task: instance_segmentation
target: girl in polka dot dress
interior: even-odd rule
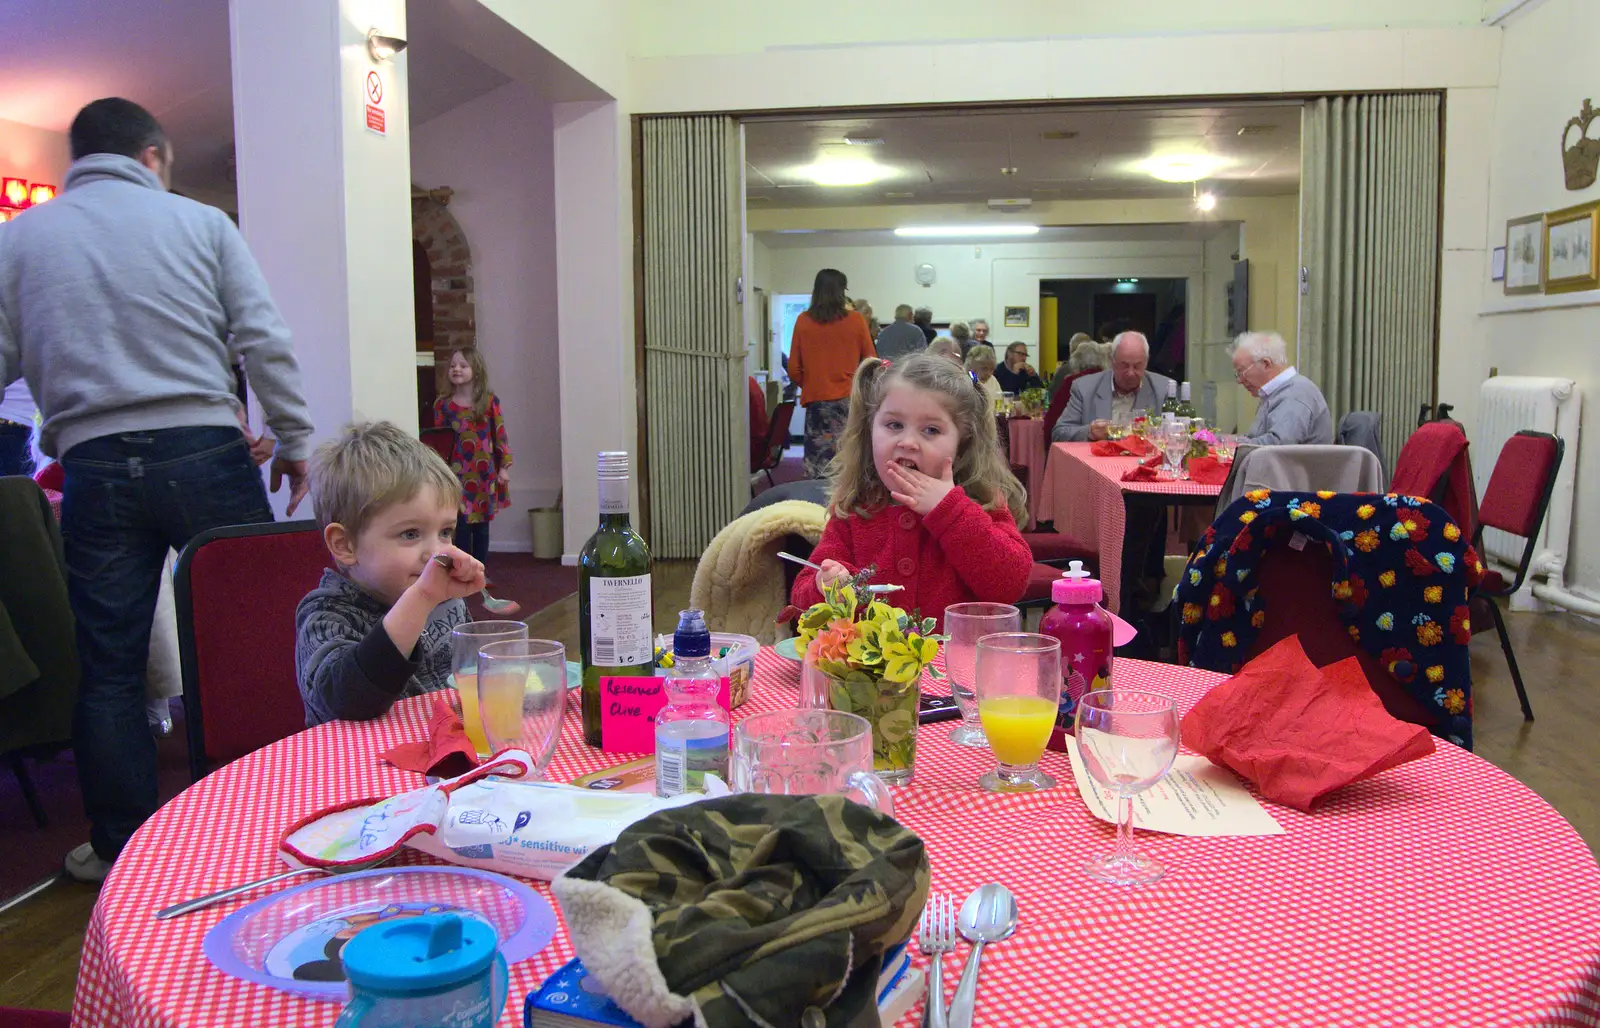
[[[498,509],[509,506],[509,470],[513,462],[499,401],[490,389],[486,366],[477,347],[460,347],[451,354],[448,376],[453,392],[434,401],[434,426],[449,428],[457,435],[450,464],[462,484],[462,496],[455,537],[456,545],[481,561],[487,562],[489,524]]]

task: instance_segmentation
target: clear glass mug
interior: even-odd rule
[[[1020,609],[1010,604],[972,602],[950,605],[944,611],[943,626],[948,638],[944,646],[947,678],[952,696],[961,714],[961,723],[950,732],[949,739],[959,745],[985,749],[989,745],[980,722],[976,689],[977,642],[984,635],[1021,631]]]
[[[751,715],[734,726],[730,764],[734,792],[793,795],[843,794],[885,815],[893,816],[893,803],[888,789],[874,772],[871,725],[865,718],[841,711],[804,709]]]
[[[525,749],[535,761],[530,779],[542,779],[558,745],[566,702],[565,648],[557,641],[537,639],[510,639],[486,644],[480,649],[477,678],[478,710],[490,750],[495,753],[508,748]]]

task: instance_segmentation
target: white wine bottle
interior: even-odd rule
[[[654,634],[652,628],[652,558],[647,544],[631,525],[629,493],[630,464],[627,452],[602,452],[598,455],[599,525],[579,555],[579,626],[582,676],[581,703],[585,743],[600,746],[601,704],[600,677],[647,676],[654,674]]]

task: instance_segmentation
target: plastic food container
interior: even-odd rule
[[[755,638],[747,635],[711,632],[711,653],[719,655],[715,662],[719,672],[729,678],[730,709],[737,708],[748,699],[750,682],[753,676],[756,656],[761,646]],[[661,666],[661,657],[672,654],[673,637],[670,633],[656,637],[656,648],[658,663],[655,673],[660,678],[670,673],[670,668]]]

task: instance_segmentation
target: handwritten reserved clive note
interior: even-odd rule
[[[667,702],[661,677],[637,676],[633,677],[601,677],[600,682],[601,706],[601,749],[605,752],[634,753],[653,753],[655,749],[655,716]],[[721,680],[717,699],[724,709],[728,709],[730,680],[725,676]]]
[[[1232,772],[1200,756],[1179,754],[1166,778],[1133,798],[1133,824],[1138,829],[1188,836],[1255,836],[1284,834],[1284,829],[1239,782]],[[1117,797],[1090,777],[1076,745],[1068,741],[1067,750],[1079,792],[1092,815],[1105,822],[1116,824]]]

